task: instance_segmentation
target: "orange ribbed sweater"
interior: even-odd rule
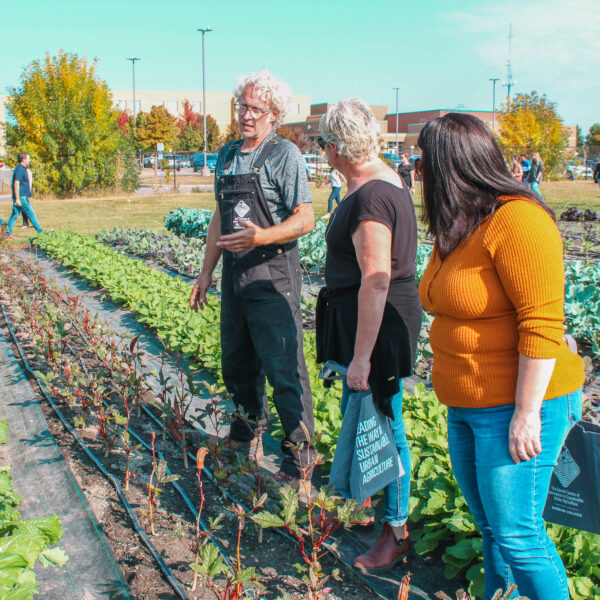
[[[556,358],[556,365],[544,399],[555,398],[579,389],[584,383],[583,359],[570,351],[562,339],[565,332],[563,326],[564,278],[562,242],[556,225],[543,209],[526,198],[502,198],[507,201],[474,232],[442,260],[435,247],[419,288],[421,302],[424,308],[435,315],[430,334],[430,341],[434,356],[432,376],[434,389],[440,401],[454,407],[490,407],[514,403],[518,368],[518,354],[543,359]]]

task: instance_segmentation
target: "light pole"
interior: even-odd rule
[[[204,141],[203,150],[203,161],[202,176],[209,176],[210,172],[207,166],[207,141],[206,118],[207,114],[206,99],[206,93],[205,62],[205,34],[213,30],[210,28],[199,28],[196,30],[202,32],[202,67],[203,89],[203,137]]]
[[[398,146],[398,98],[399,88],[394,86],[393,90],[395,90],[396,94],[396,107],[395,128],[395,142],[396,156],[399,157]]]
[[[141,60],[140,58],[136,57],[131,57],[126,59],[132,62],[132,79],[133,101],[133,122],[135,128],[136,118],[136,109],[135,86],[135,62]]]
[[[496,82],[499,81],[499,78],[490,78],[489,81],[491,81],[493,85],[493,118],[492,133],[495,133],[495,92]]]

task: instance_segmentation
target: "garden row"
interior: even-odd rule
[[[164,218],[166,229],[177,236],[185,238],[205,240],[213,211],[182,208],[170,211]],[[325,217],[316,221],[315,227],[312,232],[300,238],[298,242],[301,262],[307,272],[322,273],[324,269],[326,256],[325,233],[328,221]],[[419,247],[417,258],[417,270],[419,277],[426,267],[431,249],[429,246],[424,245]],[[119,231],[123,233],[122,238],[139,236],[143,230],[115,230],[107,232],[101,232],[99,240],[111,243],[110,238],[114,231]],[[154,233],[147,230],[146,235],[151,239]]]
[[[0,597],[4,600],[27,600],[39,592],[33,567],[38,563],[44,567],[64,565],[69,559],[59,547],[50,548],[62,538],[62,527],[57,515],[39,519],[21,519],[17,507],[22,499],[12,488],[11,466],[1,466],[0,471]],[[0,419],[0,444],[6,444],[8,428],[6,421]]]
[[[149,551],[178,599],[187,600],[189,591],[203,600],[212,594],[221,600],[256,596],[255,590],[268,581],[263,572],[275,571],[291,584],[285,593],[290,600],[330,598],[323,587],[336,568],[332,560],[323,563],[332,530],[309,526],[311,514],[323,507],[337,512],[343,521],[365,518],[364,510],[356,510],[354,502],[336,500],[324,489],[316,500],[302,508],[298,502],[298,493],[288,488],[273,490],[255,463],[225,454],[222,438],[206,438],[193,429],[188,418],[194,399],[205,398],[204,408],[195,417],[201,422],[208,419],[218,434],[230,414],[222,408],[222,390],[217,386],[196,386],[179,365],[169,369],[163,356],[160,373],[150,374],[145,366],[148,358],[139,346],[139,335],[131,340],[122,339],[96,316],[92,316],[79,297],[57,289],[35,266],[12,255],[0,265],[4,315],[19,352],[28,347],[25,367],[35,376],[54,412],[77,444],[68,443],[68,447],[80,445],[100,476],[110,480],[140,540]],[[139,543],[133,540],[121,555],[121,564],[130,565],[130,551],[136,553],[136,575],[128,573],[128,582],[147,577],[148,571],[140,573]],[[290,560],[281,567],[281,554],[273,553],[278,541],[264,529],[279,527],[290,532],[281,541]],[[292,591],[302,586],[302,580],[290,577],[299,551],[305,587],[297,596]],[[150,377],[160,380],[160,390],[150,391],[148,384]],[[128,544],[127,534],[121,530],[117,548]],[[94,490],[93,474],[87,469],[86,480]],[[291,538],[302,542],[299,549],[289,543]],[[109,520],[107,527],[114,532],[115,522]],[[188,451],[195,451],[188,466]],[[159,595],[167,592],[151,588]],[[248,563],[260,566],[260,572]]]
[[[207,309],[201,314],[190,313],[188,305],[189,285],[145,266],[97,242],[93,238],[69,233],[47,233],[36,236],[35,244],[92,283],[105,289],[114,301],[122,303],[137,312],[140,320],[153,328],[168,348],[183,353],[217,375],[220,363],[218,301],[211,296]],[[418,385],[414,395],[405,399],[405,418],[414,464],[411,504],[411,519],[417,524],[411,533],[418,552],[424,553],[439,549],[446,564],[446,576],[453,577],[466,572],[474,591],[480,591],[482,580],[480,557],[481,541],[465,502],[451,473],[445,433],[446,409],[438,403],[433,393]],[[598,536],[551,526],[550,533],[556,541],[569,573],[571,593],[575,599],[592,598],[600,600],[600,594],[592,591],[600,582],[600,569],[590,559],[597,561],[600,556],[600,542]],[[305,335],[305,352],[310,373],[314,401],[318,446],[328,461],[332,457],[341,421],[337,395],[322,388],[317,377],[318,370],[315,363],[314,336],[309,331]]]

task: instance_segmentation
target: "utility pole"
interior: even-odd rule
[[[511,89],[516,83],[513,78],[511,59],[512,55],[512,41],[513,37],[512,30],[512,23],[510,23],[509,28],[509,34],[508,39],[509,43],[508,48],[507,73],[507,77],[506,81],[504,85],[507,89],[507,100],[510,100]]]
[[[140,58],[136,57],[131,57],[126,59],[132,62],[132,80],[133,102],[133,116],[134,128],[136,123],[136,107],[135,84],[135,62],[141,60]]]
[[[209,176],[210,172],[207,166],[207,136],[206,119],[207,115],[206,98],[206,89],[205,66],[205,34],[213,30],[210,28],[199,28],[196,30],[202,33],[202,67],[203,89],[203,137],[204,141],[203,150],[203,167],[201,172],[202,176]]]
[[[397,87],[393,87],[395,88],[392,88],[396,93],[395,124],[395,141],[396,155],[399,159],[399,153],[398,148],[399,150],[398,135],[398,98],[399,88]]]
[[[133,124],[134,132],[136,129],[136,107],[135,84],[135,62],[141,60],[140,58],[136,57],[131,57],[126,59],[132,62],[132,80],[133,102]]]
[[[493,120],[492,133],[495,133],[495,92],[496,82],[499,81],[499,78],[490,78],[489,81],[491,81],[493,85]]]

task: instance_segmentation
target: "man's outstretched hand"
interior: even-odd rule
[[[243,229],[234,233],[221,236],[217,242],[217,246],[225,250],[232,252],[241,252],[258,246],[265,245],[267,241],[264,241],[266,230],[253,223],[252,221],[238,219],[237,222]]]

